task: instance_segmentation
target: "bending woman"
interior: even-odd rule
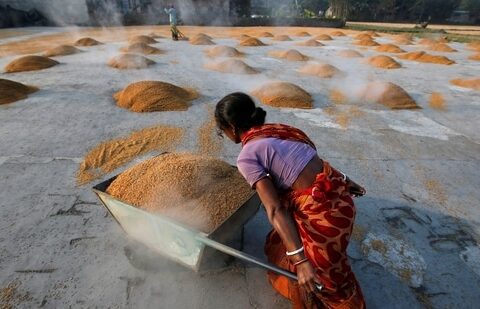
[[[365,190],[318,157],[314,144],[303,132],[298,129],[282,124],[265,124],[266,111],[256,105],[249,96],[243,93],[231,93],[217,103],[215,111],[216,124],[219,130],[235,143],[242,143],[242,149],[237,160],[238,169],[247,181],[257,192],[264,206],[273,229],[266,238],[265,252],[270,262],[297,274],[298,282],[294,282],[283,276],[269,273],[268,278],[273,287],[282,295],[292,301],[295,308],[365,308],[363,296],[359,285],[351,269],[346,252],[355,217],[355,207],[351,195],[363,195]],[[324,286],[321,292],[315,289],[315,282]]]

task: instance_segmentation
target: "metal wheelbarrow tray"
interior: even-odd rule
[[[157,213],[153,214],[138,208],[106,193],[107,188],[116,179],[117,175],[93,187],[95,193],[112,216],[127,234],[137,241],[163,256],[197,272],[223,267],[231,257],[198,240],[199,232],[166,216]],[[246,223],[257,211],[260,204],[260,200],[257,194],[252,192],[251,196],[228,218],[210,233],[200,233],[207,238],[234,248],[241,249],[243,238],[243,227]]]

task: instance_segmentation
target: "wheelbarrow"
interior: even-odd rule
[[[254,193],[229,217],[214,230],[208,234],[194,229],[173,219],[158,213],[153,214],[138,208],[106,193],[107,188],[115,179],[118,175],[93,187],[94,192],[115,220],[129,236],[166,258],[191,269],[196,272],[211,268],[225,259],[221,257],[231,256],[256,265],[273,272],[287,277],[293,280],[297,280],[297,276],[293,273],[263,261],[258,258],[245,253],[228,244],[238,244],[238,236],[243,234],[243,227],[256,212],[261,204],[258,195]],[[317,285],[318,290],[322,289],[322,285]],[[244,240],[240,238],[240,243]]]

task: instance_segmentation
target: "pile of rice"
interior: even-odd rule
[[[43,53],[43,56],[48,57],[62,56],[75,54],[81,52],[81,50],[76,48],[76,47],[69,45],[59,45],[59,46],[49,49]]]
[[[262,41],[256,38],[251,37],[241,41],[239,44],[241,46],[267,46]]]
[[[56,61],[47,57],[41,56],[31,55],[29,56],[25,56],[15,59],[5,66],[5,72],[8,73],[18,72],[31,71],[47,69],[60,63]]]
[[[224,73],[247,74],[255,74],[259,72],[252,67],[248,65],[241,60],[237,59],[228,59],[219,62],[213,63],[208,63],[204,65],[205,68],[216,71]]]
[[[141,42],[137,42],[137,43],[130,44],[129,46],[123,47],[119,50],[123,51],[121,52],[132,53],[151,54],[160,54],[164,53],[163,51],[155,47],[153,47],[145,43]]]
[[[455,61],[443,56],[439,56],[433,55],[428,54],[423,51],[418,51],[416,52],[412,52],[404,54],[398,56],[400,59],[411,60],[419,62],[433,63],[436,64],[450,65],[455,64]]]
[[[343,73],[337,68],[329,64],[319,63],[308,63],[308,64],[304,66],[298,70],[300,73],[317,76],[323,78],[330,78],[335,76],[336,75],[340,75]]]
[[[348,50],[342,50],[337,53],[337,56],[348,58],[352,58],[363,57],[363,55],[359,52],[355,50],[350,49]]]
[[[379,52],[398,53],[404,53],[405,51],[398,46],[393,44],[383,44],[379,46],[375,49],[375,50]]]
[[[73,44],[76,46],[83,46],[87,47],[90,46],[101,45],[102,43],[92,38],[86,37],[84,38],[79,39]]]
[[[107,193],[141,209],[153,213],[157,213],[168,216],[182,223],[196,228],[206,233],[212,232],[238,209],[252,194],[251,189],[236,168],[221,160],[209,156],[187,153],[167,153],[142,162],[127,170],[118,176],[107,189]]]
[[[30,86],[25,85],[17,82],[5,79],[0,79],[0,105],[10,103],[27,98],[29,94],[36,92],[38,88]]]
[[[129,40],[130,45],[131,44],[140,43],[149,44],[153,44],[158,43],[155,39],[150,36],[144,35],[139,35],[132,37]]]
[[[214,57],[238,57],[243,55],[243,54],[233,47],[223,45],[220,45],[209,48],[208,47],[205,51],[207,55],[208,56],[213,58]]]
[[[251,94],[259,99],[263,103],[271,106],[283,108],[299,108],[308,109],[313,108],[313,99],[311,95],[299,86],[286,82],[269,82],[251,92]]]
[[[385,106],[391,109],[415,109],[419,108],[414,99],[402,88],[394,83],[381,81],[375,81],[367,84],[362,90],[360,94],[361,100],[369,102],[374,102]]]
[[[291,50],[283,51],[272,51],[268,52],[268,55],[275,58],[285,59],[291,61],[306,61],[310,58],[309,57],[305,55],[294,49],[289,49]]]
[[[111,67],[119,69],[142,69],[146,68],[150,65],[156,64],[155,62],[143,56],[135,54],[126,53],[119,55],[112,58],[106,63]]]
[[[388,56],[384,55],[377,55],[379,56],[374,56],[367,59],[367,63],[375,67],[386,69],[394,69],[401,68],[401,67],[400,63],[399,63],[392,58]]]

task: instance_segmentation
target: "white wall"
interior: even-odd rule
[[[89,21],[85,0],[0,0],[0,5],[10,5],[14,8],[24,10],[28,10],[34,8],[38,9],[42,13],[49,19],[61,25],[76,24],[86,23]]]

